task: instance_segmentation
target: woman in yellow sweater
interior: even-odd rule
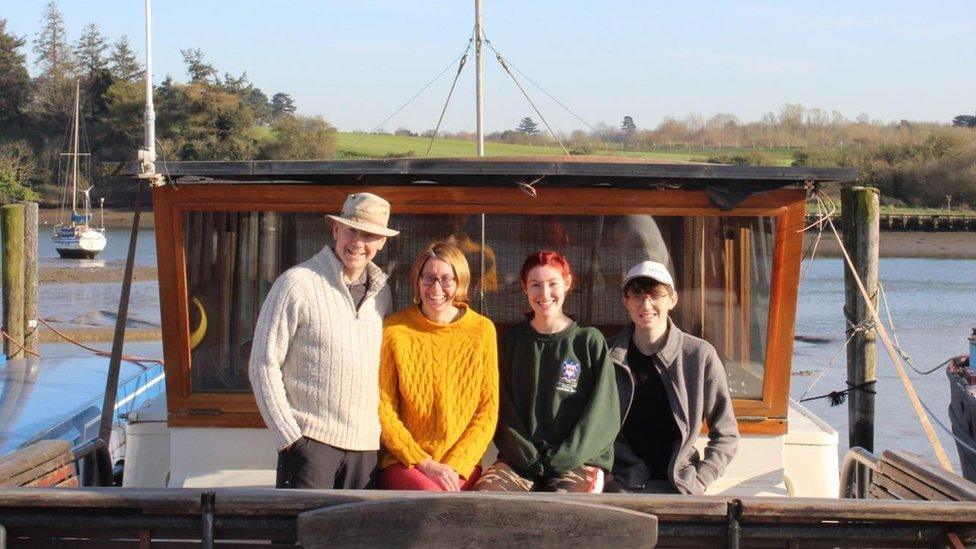
[[[379,484],[384,489],[443,491],[469,490],[480,475],[479,463],[494,435],[498,414],[498,376],[496,331],[490,320],[472,310],[467,303],[467,293],[471,278],[465,255],[453,244],[442,242],[429,245],[417,258],[410,273],[415,304],[385,319],[380,372],[380,420],[382,429]]]

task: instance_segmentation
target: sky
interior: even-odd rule
[[[768,2],[744,0],[683,3],[651,1],[483,0],[483,26],[490,44],[533,82],[515,74],[552,129],[565,132],[605,123],[618,128],[624,116],[632,116],[639,128],[654,128],[667,116],[732,114],[747,123],[790,103],[888,122],[899,120],[949,122],[954,115],[976,112],[976,22],[970,1],[868,1]],[[292,95],[301,115],[321,115],[342,131],[407,128],[419,132],[435,127],[474,24],[474,0],[379,1],[285,0],[156,0],[153,5],[154,82],[169,76],[187,81],[180,49],[199,48],[220,73],[246,76],[269,96],[281,91]],[[125,33],[144,62],[144,0],[57,0],[72,41],[92,21],[113,41]],[[512,130],[525,115],[541,120],[494,57],[489,47],[484,58],[486,131]],[[448,131],[475,130],[475,65],[472,53],[461,75],[441,128]],[[8,32],[34,39],[47,0],[0,0],[0,18],[6,19]],[[449,66],[441,77],[390,121],[383,121]],[[29,43],[26,51],[32,75],[37,73]]]

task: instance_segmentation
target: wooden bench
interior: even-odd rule
[[[901,451],[885,451],[873,472],[868,491],[870,497],[874,499],[917,500],[940,501],[976,501],[976,485],[962,477],[931,464],[921,456]]]
[[[59,440],[43,440],[30,445],[0,459],[0,487],[62,487],[71,488],[80,486],[75,463],[75,458],[67,441]]]

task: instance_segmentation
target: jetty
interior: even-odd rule
[[[969,213],[953,214],[915,214],[893,213],[880,213],[880,228],[884,231],[957,232],[976,232],[976,214]],[[816,213],[806,213],[806,219],[808,224],[817,222],[822,216]],[[838,212],[830,217],[836,225],[842,226],[842,216]]]

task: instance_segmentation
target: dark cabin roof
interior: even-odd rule
[[[858,171],[850,168],[830,168],[739,166],[696,163],[670,163],[631,157],[559,156],[531,157],[485,157],[406,159],[259,161],[194,161],[164,162],[158,158],[156,171],[180,184],[221,184],[247,182],[270,184],[381,185],[407,185],[424,184],[458,186],[493,186],[522,183],[531,184],[537,188],[554,187],[613,187],[637,189],[673,188],[688,190],[706,190],[720,208],[729,209],[751,194],[778,188],[828,182],[852,182],[858,180]],[[110,176],[135,176],[140,168],[137,162],[107,166]]]

